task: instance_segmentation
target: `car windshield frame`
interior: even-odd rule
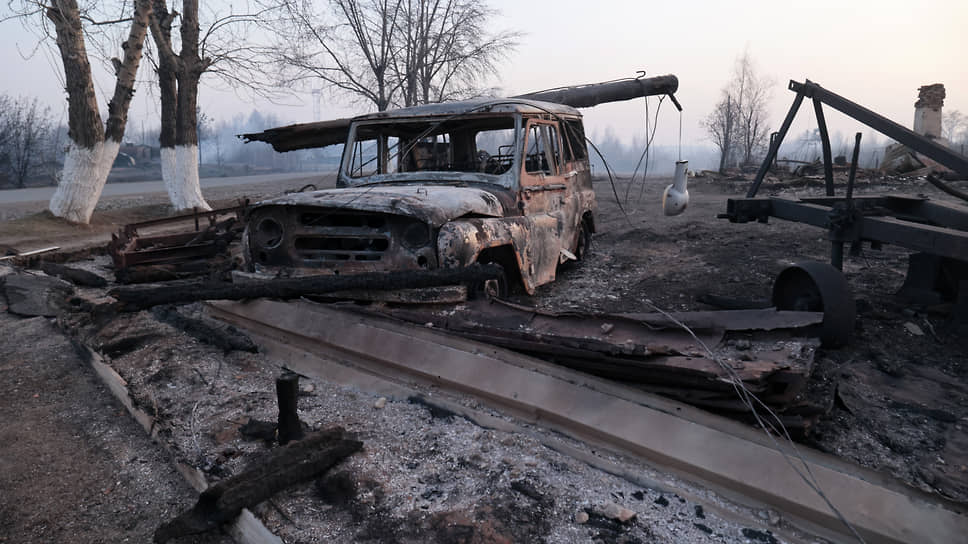
[[[519,185],[524,124],[522,114],[516,113],[488,113],[446,116],[391,118],[353,121],[344,147],[339,174],[339,184],[343,186],[357,186],[384,183],[486,183],[514,189]],[[438,137],[474,136],[474,141],[462,144],[472,143],[477,151],[477,135],[490,131],[512,131],[513,143],[499,146],[499,154],[468,154],[469,158],[476,161],[473,168],[456,166],[438,169],[436,164],[431,164],[425,169],[417,165],[417,146],[431,150],[423,153],[432,153]],[[400,163],[401,154],[413,170],[405,171],[379,172],[381,164],[385,167],[393,161]],[[358,173],[371,161],[374,173]],[[448,138],[439,145],[452,146]],[[465,131],[458,131],[463,125],[469,126]],[[362,163],[361,154],[369,160]]]

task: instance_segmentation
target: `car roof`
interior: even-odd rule
[[[348,136],[350,124],[356,121],[372,121],[434,117],[448,117],[478,114],[547,114],[572,118],[580,118],[582,114],[575,108],[561,104],[517,98],[479,98],[466,100],[423,105],[366,114],[355,117],[309,123],[296,124],[268,129],[262,132],[242,134],[240,138],[247,142],[262,141],[271,144],[276,151],[282,152],[300,149],[315,148],[344,143]]]

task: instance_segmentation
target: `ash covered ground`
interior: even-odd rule
[[[775,513],[740,508],[632,460],[602,452],[592,454],[613,470],[605,471],[547,447],[549,433],[491,412],[505,426],[486,428],[409,398],[389,398],[385,405],[372,393],[304,380],[299,414],[312,429],[341,425],[362,439],[365,449],[322,477],[276,496],[255,510],[285,542],[672,542],[767,542],[790,529]],[[848,259],[844,269],[858,299],[859,320],[851,346],[819,352],[807,396],[826,411],[805,441],[814,447],[892,475],[909,484],[963,502],[968,498],[965,427],[968,422],[967,338],[932,309],[898,304],[892,296],[903,280],[908,253],[897,247]],[[726,196],[745,192],[745,183],[694,181],[690,208],[682,217],[662,217],[658,202],[664,182],[650,180],[640,198],[636,186],[620,212],[607,179],[595,182],[600,206],[591,256],[533,297],[516,299],[551,310],[649,311],[648,301],[666,310],[709,309],[696,299],[705,294],[767,300],[774,275],[791,261],[806,258],[826,260],[829,246],[822,230],[786,222],[734,225],[714,217],[725,210]],[[147,312],[98,318],[76,313],[61,319],[59,326],[106,354],[113,368],[126,380],[138,405],[162,423],[161,438],[180,458],[217,481],[259,461],[270,446],[241,436],[238,429],[249,420],[273,420],[276,408],[273,381],[284,363],[255,354],[223,351],[193,339]],[[160,198],[103,204],[112,219],[79,234],[41,215],[18,215],[0,241],[9,245],[74,237],[78,245],[101,243],[114,225],[158,213]],[[164,496],[164,508],[130,512],[141,535],[193,502],[185,487]],[[38,506],[59,519],[71,519],[96,484],[83,480],[62,492],[63,501]],[[51,464],[101,459],[102,453],[74,446],[63,431],[51,433]],[[106,391],[61,392],[61,400],[81,413],[120,409],[105,402]],[[14,459],[10,470],[34,471],[38,460],[15,442],[5,441],[3,459]],[[146,441],[134,455],[114,459],[105,471],[131,472],[157,448]],[[4,495],[3,512],[14,514],[37,489],[21,483]],[[53,365],[50,353],[67,349],[21,349],[20,365]],[[95,379],[83,364],[75,363],[45,380]],[[896,183],[872,189],[939,195],[921,182]],[[38,526],[6,522],[10,541],[30,540]],[[115,507],[87,514],[106,527],[130,500],[122,497]],[[622,524],[602,514],[611,503],[636,512],[634,520]],[[75,264],[109,277],[108,259],[95,256]],[[27,427],[49,420],[49,413],[24,410],[18,422]],[[4,398],[4,409],[14,413],[27,399],[29,390]],[[4,336],[17,337],[24,321],[7,316],[2,323]],[[24,380],[26,367],[8,363],[2,370],[13,380]],[[134,493],[157,482],[133,477],[125,483]],[[820,193],[819,187],[778,187],[786,194]],[[51,322],[36,317],[31,323],[53,338]],[[139,434],[137,426],[118,423],[116,435]],[[279,187],[258,187],[248,193],[273,194]],[[63,420],[62,426],[83,428],[83,421]],[[120,447],[115,442],[102,447],[111,452]],[[428,399],[440,392],[417,391]],[[222,541],[220,534],[199,541]]]

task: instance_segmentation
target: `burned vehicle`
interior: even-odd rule
[[[280,151],[342,143],[344,147],[336,188],[292,194],[258,203],[251,209],[244,238],[245,258],[251,272],[293,274],[346,274],[464,267],[476,263],[500,263],[506,275],[496,288],[519,287],[531,295],[539,285],[554,281],[559,263],[583,258],[595,228],[596,205],[581,114],[565,100],[543,101],[543,93],[507,99],[481,99],[420,106],[360,116],[352,119],[289,126],[243,136],[248,140],[266,141]],[[652,79],[633,80],[625,98],[676,91],[666,78],[658,92]]]

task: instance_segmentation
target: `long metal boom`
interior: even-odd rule
[[[629,100],[645,96],[664,95],[671,95],[678,90],[678,79],[673,74],[653,77],[633,79],[566,87],[524,94],[512,98],[516,98],[557,103],[579,108],[591,107],[604,103]]]

